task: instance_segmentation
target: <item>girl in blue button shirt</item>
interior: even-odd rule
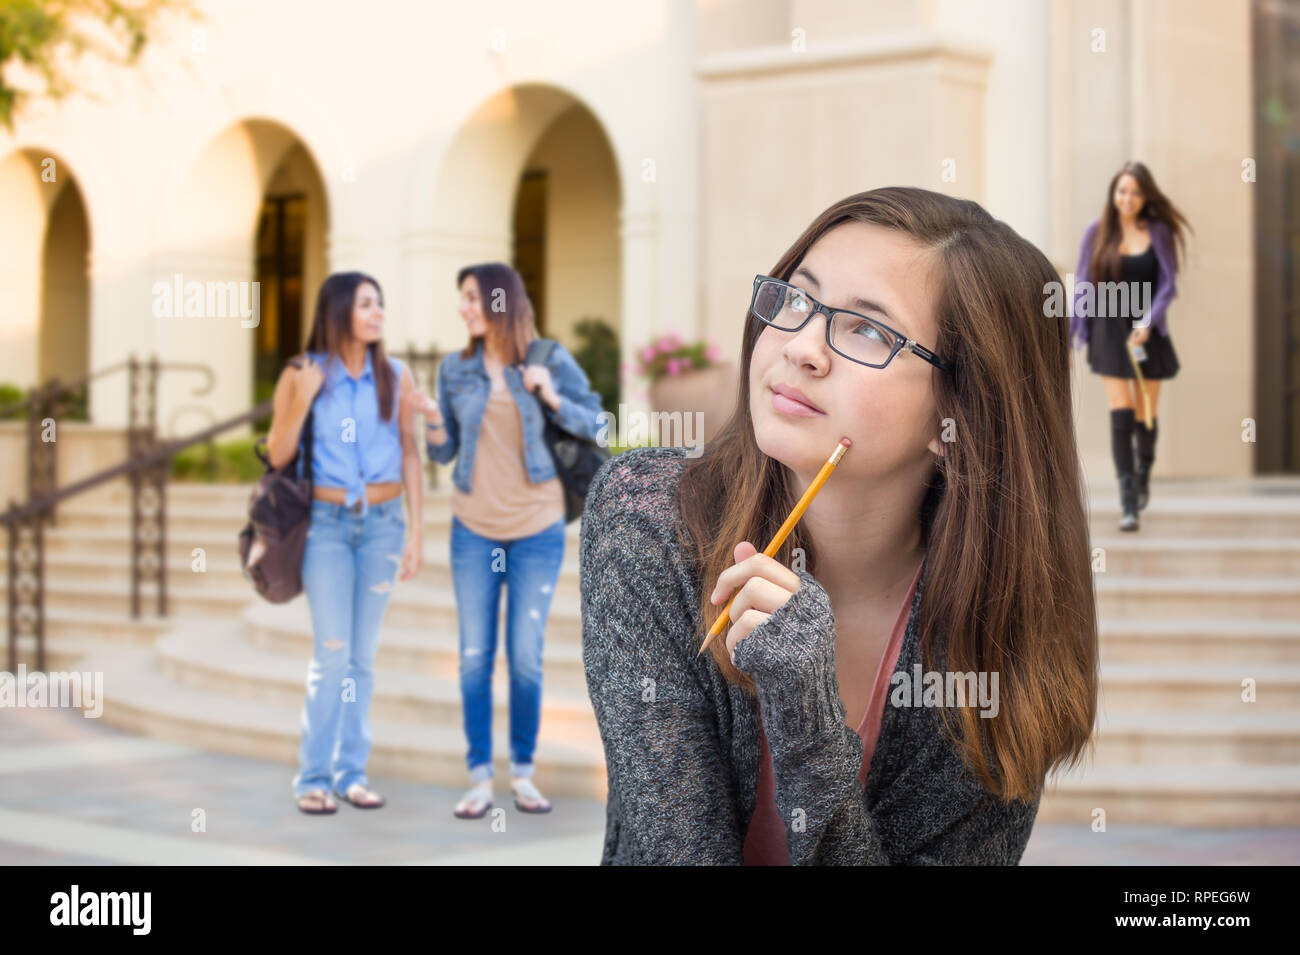
[[[460,312],[471,338],[464,351],[447,355],[439,367],[436,402],[419,392],[413,400],[426,418],[429,457],[443,465],[457,459],[452,482],[463,495],[471,494],[476,456],[488,460],[480,434],[492,395],[499,410],[502,391],[509,393],[518,412],[523,446],[522,474],[531,487],[500,508],[507,514],[516,503],[526,511],[554,493],[546,508],[556,505],[560,518],[538,532],[479,534],[453,514],[450,545],[453,582],[458,606],[460,675],[470,788],[453,812],[460,818],[480,818],[492,807],[492,673],[497,640],[499,600],[503,582],[509,592],[506,641],[510,672],[510,765],[515,805],[522,812],[548,812],[552,805],[533,784],[533,758],[541,713],[541,664],[543,635],[564,552],[563,488],[540,487],[558,476],[543,436],[547,416],[571,433],[595,440],[602,424],[601,396],[590,389],[585,372],[558,342],[544,365],[524,365],[529,343],[537,336],[533,310],[518,272],[501,262],[463,268],[456,279],[461,293]],[[512,476],[485,475],[480,467],[477,484],[487,479],[510,481]],[[497,450],[505,443],[505,435],[494,435]]]
[[[365,768],[371,745],[369,710],[373,687],[373,665],[382,620],[396,579],[409,580],[420,569],[422,549],[422,494],[420,454],[414,437],[413,382],[409,369],[385,354],[381,337],[384,317],[382,293],[376,280],[358,271],[328,276],[319,291],[303,369],[285,368],[275,390],[268,450],[272,466],[283,467],[297,454],[308,412],[312,412],[313,507],[301,574],[313,624],[314,650],[308,672],[298,772],[292,783],[299,810],[313,815],[338,811],[330,790],[357,808],[380,808],[385,799],[368,787]],[[410,534],[400,500],[405,486]]]

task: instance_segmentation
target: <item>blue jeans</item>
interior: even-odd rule
[[[506,650],[509,666],[509,691],[511,774],[531,778],[541,710],[543,636],[565,548],[565,523],[562,519],[530,537],[508,541],[488,539],[475,533],[453,515],[450,537],[451,566],[458,609],[460,676],[465,731],[468,741],[467,763],[472,783],[493,778],[492,743],[492,676],[496,652],[501,583],[508,589]]]
[[[302,577],[313,624],[314,650],[307,676],[298,772],[292,783],[296,798],[313,789],[331,789],[341,795],[355,782],[367,783],[365,768],[371,745],[369,710],[373,687],[373,665],[382,621],[401,564],[406,524],[401,496],[369,507],[364,517],[336,504],[313,500],[310,528],[302,566]]]

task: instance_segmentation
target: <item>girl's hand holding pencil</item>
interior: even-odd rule
[[[751,614],[749,627],[739,630],[734,625],[725,641],[734,660],[735,645],[799,589],[800,584],[796,576],[792,590],[789,585],[793,573],[773,559],[786,539],[851,445],[851,439],[843,437],[760,556],[748,551],[754,547],[748,542],[742,542],[736,546],[737,565],[724,571],[715,587],[715,594],[724,591],[714,602],[721,601],[727,591],[746,584],[762,567],[765,580],[786,590],[783,596],[767,584],[756,585],[749,593],[748,600],[753,602],[742,606],[741,610],[756,610],[762,617]],[[733,598],[713,624],[699,651],[703,653],[730,622],[738,619],[732,612],[738,598]],[[743,572],[739,570],[742,559],[749,568]],[[753,561],[754,557],[766,557],[767,561]],[[726,580],[735,571],[735,579]],[[771,605],[770,611],[762,609]]]
[[[716,605],[722,603],[732,591],[737,591],[729,606],[728,615],[732,623],[726,635],[726,645],[733,662],[737,645],[792,597],[802,587],[799,576],[772,557],[759,552],[750,542],[744,541],[736,545],[734,552],[736,563],[720,575],[709,600]]]

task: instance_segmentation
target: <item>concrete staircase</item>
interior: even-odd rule
[[[250,488],[174,484],[169,487],[168,521],[169,618],[153,617],[148,599],[143,620],[129,618],[129,501],[122,487],[64,507],[47,546],[47,667],[104,672],[105,723],[153,737],[296,765],[307,662],[312,652],[312,632],[305,598],[277,606],[260,601],[240,572],[235,546]],[[458,673],[458,630],[449,563],[449,491],[425,491],[425,566],[415,580],[395,586],[375,664],[370,772],[453,786],[467,784]],[[582,666],[577,554],[579,525],[569,526],[565,561],[552,603],[545,652],[542,728],[535,760],[538,785],[554,794],[605,797],[604,757]],[[494,760],[500,778],[509,774],[508,687],[503,601],[494,690]],[[193,570],[194,548],[204,549],[205,571]],[[20,658],[32,667],[35,647],[25,643]]]
[[[1091,503],[1093,546],[1104,554],[1104,571],[1095,572],[1103,684],[1092,761],[1051,779],[1037,818],[1046,822],[1089,822],[1098,808],[1105,811],[1107,824],[1300,826],[1300,480],[1255,479],[1238,481],[1156,483],[1138,533],[1120,533],[1118,491],[1098,490]],[[1243,680],[1255,681],[1256,703],[1242,702]]]
[[[1038,819],[1087,823],[1100,807],[1111,822],[1204,825],[1300,825],[1300,481],[1158,482],[1138,534],[1118,533],[1118,495],[1100,490],[1092,503],[1093,546],[1104,551],[1105,569],[1095,574],[1101,632],[1103,687],[1094,762],[1051,780]],[[131,620],[128,611],[128,506],[123,488],[65,505],[47,551],[47,653],[50,668],[103,671],[106,722],[149,736],[286,763],[286,788],[296,759],[306,666],[313,642],[305,600],[275,607],[258,601],[239,571],[234,547],[249,489],[172,484],[167,505],[171,617]],[[419,577],[395,590],[377,658],[371,772],[460,787],[465,781],[465,750],[457,675],[456,611],[448,562],[447,489],[426,494],[426,564]],[[582,672],[576,521],[568,545],[547,631],[543,724],[536,759],[539,785],[557,795],[605,796],[604,759]],[[508,698],[503,647],[499,649],[494,689],[497,774],[508,773]],[[1257,703],[1241,702],[1243,678],[1257,681]],[[206,570],[197,574],[191,567],[195,547],[205,550]],[[33,647],[23,645],[23,659],[31,666]]]

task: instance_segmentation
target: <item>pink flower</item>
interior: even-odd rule
[[[720,361],[722,357],[722,349],[716,344],[710,344],[706,350],[705,355],[708,360],[714,362]]]
[[[640,355],[641,359],[645,362],[649,362],[653,361],[656,355],[656,350],[654,345],[648,345],[641,350]]]
[[[680,364],[680,359],[673,357],[675,358],[669,358],[667,364],[667,373],[671,376],[677,376]]]

